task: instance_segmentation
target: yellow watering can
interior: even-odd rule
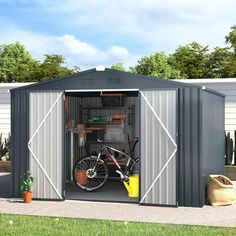
[[[123,180],[123,184],[124,184],[128,192],[128,196],[131,197],[139,197],[139,176],[137,175],[131,175],[133,176],[129,176],[129,180],[127,181]],[[124,175],[119,171],[117,169],[116,172],[120,174],[122,179],[125,179]]]
[[[137,175],[132,175],[134,176],[130,176],[129,179],[129,184],[125,181],[123,181],[124,184],[128,192],[128,196],[131,197],[139,197],[139,176]]]

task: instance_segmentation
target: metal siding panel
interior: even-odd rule
[[[199,140],[200,140],[201,125],[200,123],[201,119],[199,89],[191,88],[185,88],[180,91],[179,112],[179,147],[178,184],[178,197],[180,206],[202,206],[200,199],[202,198],[200,177],[201,173],[201,148]]]
[[[199,173],[200,168],[199,163],[200,165],[199,158],[199,137],[195,134],[199,133],[200,128],[199,125],[199,111],[198,106],[192,105],[191,108],[191,117],[192,121],[191,130],[191,161],[191,169],[192,175],[191,192],[193,193],[191,197],[191,202],[195,203],[199,202],[199,190],[200,192],[199,186],[199,182],[200,178]],[[198,104],[199,98],[199,91],[197,90],[192,90],[191,93],[192,98],[192,103],[197,104]]]
[[[60,194],[62,194],[62,160],[63,156],[62,149],[63,143],[62,136],[63,138],[62,119],[62,103],[62,95],[58,101],[49,114],[48,113],[54,103],[61,94],[58,92],[35,92],[30,94],[30,138],[34,134],[45,117],[48,114],[47,118],[45,120],[33,139],[30,145],[34,153],[50,179]],[[36,184],[33,189],[33,198],[54,199],[60,199],[60,198],[45,174],[40,167],[31,154],[30,155],[30,168],[34,177],[36,178]]]
[[[27,149],[27,127],[28,129],[27,122],[27,91],[15,91],[11,96],[11,114],[12,112],[11,121],[12,146],[12,163],[11,167],[12,173],[12,197],[20,197],[21,193],[20,192],[20,181],[21,177],[26,170],[28,166]]]
[[[202,173],[201,177],[202,185],[202,195],[205,196],[205,186],[207,182],[208,176],[211,174],[224,174],[224,114],[224,98],[215,95],[207,92],[206,91],[202,91],[202,134]],[[202,201],[205,199],[201,199]]]
[[[175,149],[172,143],[147,104],[144,99],[141,99],[141,198],[142,198],[157,176]],[[176,138],[176,90],[166,91],[143,91],[145,96],[165,126],[175,141]],[[169,164],[148,194],[143,203],[151,204],[172,205],[176,205],[176,175],[175,171],[176,165],[176,161],[174,157]]]

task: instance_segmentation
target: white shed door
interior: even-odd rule
[[[141,101],[141,133],[140,137],[141,141],[141,175],[140,204],[146,204],[171,205],[177,205],[176,194],[176,154],[177,150],[176,137],[177,109],[177,90],[161,90],[159,91],[140,91]]]
[[[63,189],[62,182],[62,169],[63,147],[63,92],[31,92],[29,95],[29,139],[28,143],[29,155],[29,168],[33,175],[35,182],[33,189],[33,198],[52,199],[62,199],[62,193]]]

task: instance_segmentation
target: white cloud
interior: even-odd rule
[[[131,55],[126,48],[120,46],[114,45],[106,50],[101,50],[97,48],[93,45],[86,42],[83,42],[76,38],[75,36],[67,34],[60,36],[53,36],[43,35],[22,30],[15,27],[7,27],[8,34],[3,34],[0,30],[0,34],[3,36],[0,39],[0,44],[9,43],[13,43],[17,41],[21,43],[31,52],[33,56],[39,60],[42,60],[44,54],[60,54],[64,56],[67,62],[70,67],[77,65],[84,69],[92,68],[102,64],[103,65],[109,67],[113,64],[120,62],[124,62],[128,66],[129,66],[135,63],[139,56],[135,56]]]
[[[224,46],[224,37],[229,31],[231,26],[236,23],[236,13],[235,15],[236,4],[235,0],[178,0],[141,0],[131,1],[127,0],[113,1],[104,0],[92,1],[84,1],[69,0],[60,2],[51,6],[51,10],[58,13],[67,13],[71,16],[70,24],[75,27],[86,26],[91,31],[99,31],[110,36],[129,39],[129,41],[133,40],[148,51],[162,51],[173,52],[179,44],[189,43],[195,41],[206,44],[210,44],[214,46]],[[47,9],[50,11],[50,7]]]
[[[22,30],[21,27],[9,24],[9,22],[2,23],[0,18],[1,26],[6,25],[7,27],[1,27],[0,31],[0,43],[9,43],[17,40],[21,42],[38,58],[42,59],[42,54],[49,53],[55,53],[62,54],[71,65],[78,65],[84,68],[95,67],[101,64],[109,66],[117,62],[123,62],[127,65],[133,65],[142,54],[148,54],[157,51],[163,51],[167,53],[171,53],[180,45],[196,41],[203,45],[218,46],[224,46],[225,37],[228,33],[232,25],[236,24],[236,13],[235,15],[236,4],[236,0],[164,0],[138,0],[134,1],[126,0],[113,1],[103,0],[90,1],[84,0],[69,0],[65,1],[59,0],[35,0],[32,4],[43,13],[49,14],[51,18],[56,18],[58,26],[67,25],[60,34],[49,35]],[[89,42],[79,36],[81,26],[84,30],[84,34],[89,33]],[[9,2],[13,1],[0,0],[0,4]],[[26,6],[29,0],[23,0]],[[95,37],[102,34],[104,38]],[[103,45],[103,50],[98,44]]]

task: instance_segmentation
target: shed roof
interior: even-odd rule
[[[64,77],[43,82],[41,82],[25,86],[12,89],[11,91],[28,90],[26,91],[39,90],[37,91],[46,90],[73,90],[80,89],[78,90],[99,89],[142,89],[165,88],[201,88],[201,86],[189,84],[181,83],[176,81],[147,76],[130,73],[107,68],[103,71],[99,71],[95,69],[92,69],[76,73],[69,76]]]

